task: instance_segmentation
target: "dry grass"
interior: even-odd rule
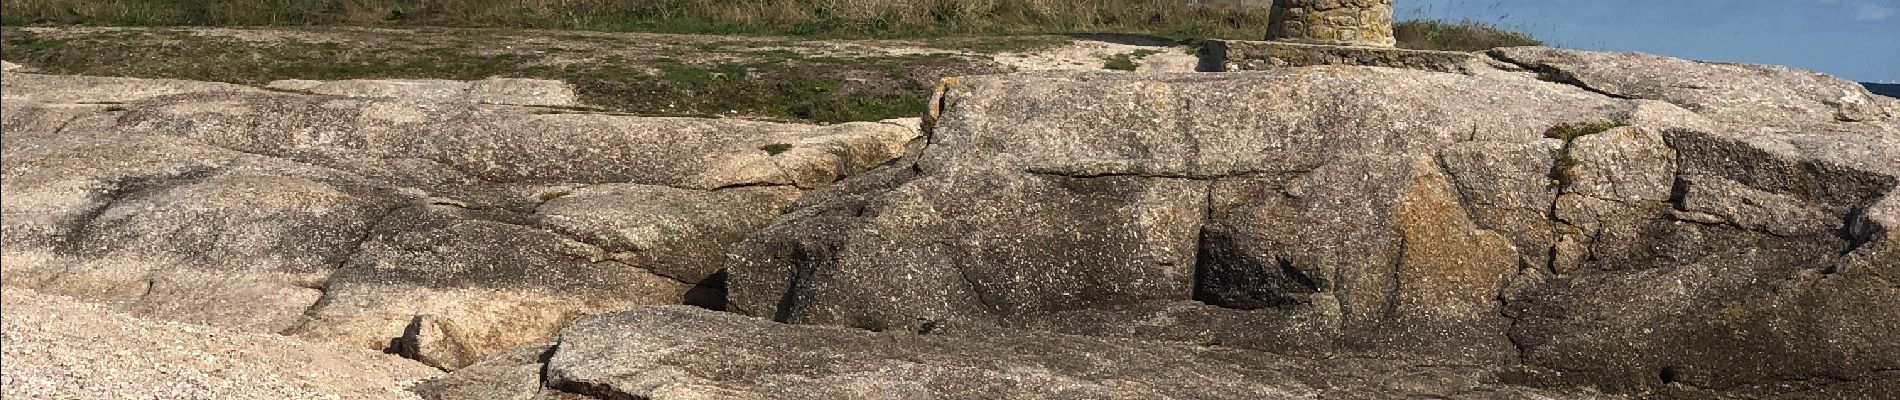
[[[996,34],[1106,32],[1229,38],[1255,38],[1266,25],[1266,10],[1255,8],[1193,6],[1170,0],[555,0],[9,0],[0,6],[0,21],[9,26],[52,24],[159,26],[334,25],[492,27],[730,34],[762,34],[845,37],[910,37],[957,34]]]
[[[1405,21],[1396,25],[1394,34],[1401,47],[1415,49],[1473,51],[1502,47],[1542,45],[1542,42],[1524,33],[1505,29],[1492,25],[1470,20],[1452,22],[1429,20]]]

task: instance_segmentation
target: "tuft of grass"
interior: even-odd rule
[[[1525,33],[1511,30],[1487,23],[1467,19],[1458,21],[1424,20],[1413,20],[1397,22],[1394,26],[1394,35],[1398,47],[1409,49],[1456,51],[1481,51],[1499,47],[1540,46],[1544,43]]]
[[[760,147],[760,150],[766,151],[768,155],[777,155],[790,150],[793,146],[791,144],[779,143],[773,143],[775,144],[770,144]]]
[[[1128,53],[1118,54],[1106,58],[1104,69],[1124,71],[1135,71],[1140,67],[1140,63],[1136,60],[1155,54],[1160,53],[1160,50],[1142,49]]]
[[[1549,174],[1553,188],[1569,188],[1575,177],[1572,171],[1580,163],[1572,153],[1572,146],[1577,138],[1601,133],[1619,127],[1629,126],[1626,121],[1614,120],[1558,124],[1548,129],[1545,133],[1545,137],[1562,140],[1562,145],[1557,149],[1553,151],[1554,164]]]

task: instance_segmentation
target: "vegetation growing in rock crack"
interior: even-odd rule
[[[1629,126],[1626,121],[1616,120],[1606,120],[1604,121],[1561,123],[1550,128],[1545,132],[1545,137],[1562,141],[1562,145],[1553,151],[1554,164],[1549,175],[1555,188],[1568,188],[1574,180],[1572,170],[1580,163],[1571,152],[1572,145],[1576,139],[1585,136],[1597,134],[1620,127]]]

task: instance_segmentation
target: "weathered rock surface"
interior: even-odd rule
[[[68,298],[11,287],[0,294],[4,307],[0,350],[6,362],[0,364],[0,394],[11,399],[48,398],[311,398],[406,399],[417,397],[403,389],[412,382],[440,375],[440,371],[412,361],[370,351],[304,342],[280,336],[137,318]]]
[[[1643,398],[1900,398],[1900,190],[1900,104],[1838,79],[1782,68],[1694,62],[1641,55],[1517,47],[1492,51],[1451,73],[1331,65],[1234,74],[1037,73],[946,79],[928,119],[819,126],[719,119],[622,117],[484,103],[471,83],[444,97],[357,86],[363,98],[254,91],[188,83],[8,75],[0,159],[0,283],[99,302],[128,313],[384,350],[457,372],[417,387],[428,398],[1584,398],[1599,392]],[[281,82],[282,90],[309,91],[327,83]]]
[[[1452,177],[1435,162],[1434,150],[1454,142],[1538,142],[1545,128],[1563,122],[1614,118],[1629,112],[1614,101],[1584,91],[1526,80],[1493,82],[1457,75],[1324,66],[1275,74],[1206,75],[1136,78],[1086,74],[965,78],[947,85],[930,143],[916,163],[919,176],[879,195],[807,206],[753,238],[733,265],[732,310],[794,322],[842,324],[874,329],[919,330],[924,324],[1044,324],[1051,315],[1196,299],[1238,309],[1272,308],[1314,318],[1238,316],[1229,322],[1274,331],[1315,318],[1331,328],[1310,334],[1326,344],[1290,339],[1257,345],[1269,350],[1329,350],[1333,344],[1410,351],[1442,345],[1441,351],[1477,359],[1507,357],[1511,348],[1494,298],[1519,265],[1509,240],[1470,221]],[[1494,88],[1472,104],[1440,101],[1474,87]]]
[[[162,83],[186,93],[160,96],[141,90],[94,90],[94,78],[43,76],[18,81],[9,73],[0,190],[4,192],[4,284],[107,303],[135,315],[275,333],[369,349],[388,349],[445,369],[465,366],[492,352],[542,342],[581,314],[616,311],[640,304],[723,303],[722,267],[727,249],[775,218],[777,208],[814,189],[897,157],[918,131],[901,120],[820,126],[744,121],[544,113],[531,109],[464,102],[318,96],[239,90],[198,90],[194,83]],[[75,99],[115,103],[108,106],[69,103]],[[776,154],[761,147],[788,146]],[[80,82],[79,91],[58,82]]]
[[[472,400],[483,399],[506,400],[530,400],[542,392],[542,372],[552,349],[546,345],[534,345],[494,353],[478,363],[416,384],[410,389],[424,399],[437,400]]]
[[[1268,41],[1210,40],[1199,50],[1200,64],[1196,69],[1206,72],[1236,72],[1325,65],[1346,65],[1386,67],[1430,71],[1464,73],[1473,68],[1473,63],[1482,63],[1483,55],[1467,52],[1416,50],[1385,47],[1331,45]]]
[[[0,97],[5,97],[8,101],[29,100],[50,103],[122,103],[175,94],[209,92],[260,92],[260,89],[225,83],[181,80],[34,74],[30,73],[8,73],[0,83]]]
[[[1868,125],[1876,129],[1891,129],[1900,102],[1871,94],[1860,84],[1818,73],[1779,66],[1701,62],[1637,53],[1588,52],[1536,47],[1492,49],[1489,54],[1496,58],[1545,73],[1549,77],[1615,97],[1666,101],[1719,121],[1775,128],[1817,130],[1836,130],[1856,125]]]
[[[462,81],[435,79],[361,79],[329,81],[302,80],[298,79],[273,81],[265,86],[270,89],[332,96],[397,98],[412,100],[455,101],[505,105],[568,107],[582,106],[578,93],[565,82],[551,80],[510,78],[490,78],[476,81]]]
[[[1900,175],[1900,131],[1893,101],[1873,98],[1851,82],[1794,70],[1693,62],[1637,55],[1520,48],[1493,51],[1499,63],[1476,63],[1467,75],[1350,67],[1289,68],[1266,73],[1151,76],[1075,73],[969,77],[946,81],[933,105],[934,128],[914,163],[850,180],[795,203],[785,217],[746,241],[729,266],[732,311],[786,322],[975,336],[999,328],[1198,343],[1307,355],[1365,354],[1520,367],[1509,380],[1553,387],[1593,386],[1612,392],[1678,397],[1876,395],[1895,391],[1900,295],[1887,215]]]
[[[1319,361],[1222,348],[1036,333],[1001,333],[983,338],[866,331],[834,327],[784,325],[765,320],[687,307],[645,307],[586,319],[565,330],[547,360],[544,385],[550,390],[600,398],[691,399],[829,399],[854,398],[949,399],[1174,399],[1417,398],[1496,399],[1608,398],[1594,394],[1542,391],[1500,384],[1481,367],[1465,365],[1416,366],[1387,360],[1342,359]]]

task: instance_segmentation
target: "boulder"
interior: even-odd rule
[[[933,102],[932,130],[912,161],[847,180],[789,206],[787,215],[742,243],[728,267],[731,311],[785,322],[975,337],[1012,329],[1225,346],[1313,356],[1370,355],[1514,367],[1509,380],[1550,387],[1595,387],[1612,392],[1667,397],[1800,396],[1797,392],[1873,395],[1892,392],[1900,332],[1887,329],[1900,298],[1894,287],[1887,216],[1900,174],[1900,126],[1887,100],[1854,101],[1857,87],[1838,79],[1779,68],[1691,62],[1638,55],[1520,47],[1488,54],[1539,74],[1501,69],[1462,75],[1363,67],[1287,68],[1262,73],[1140,76],[1081,73],[1038,73],[946,79]]]
[[[866,194],[799,208],[746,242],[729,267],[732,311],[786,321],[914,331],[962,325],[1036,326],[1083,334],[1096,324],[1061,328],[1076,315],[1099,315],[1196,299],[1217,307],[1270,312],[1207,312],[1232,318],[1217,323],[1286,332],[1324,326],[1309,335],[1322,341],[1210,338],[1277,351],[1329,351],[1338,348],[1434,354],[1460,359],[1494,360],[1512,353],[1495,300],[1506,279],[1517,274],[1520,256],[1511,238],[1478,224],[1464,205],[1465,193],[1435,155],[1455,142],[1544,143],[1543,132],[1559,123],[1616,118],[1632,109],[1592,93],[1534,81],[1482,81],[1473,77],[1372,68],[1319,67],[1250,74],[1127,77],[1110,74],[1043,74],[957,78],[944,86],[933,130],[909,180]],[[1532,183],[1547,182],[1548,167],[1521,171]]]

